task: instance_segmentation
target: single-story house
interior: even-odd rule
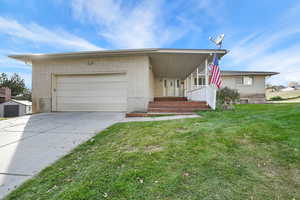
[[[32,113],[32,104],[30,101],[24,100],[17,100],[11,99],[8,101],[0,104],[0,117],[15,117],[20,116],[27,115]]]
[[[281,91],[285,92],[288,91],[292,91],[297,90],[293,87],[287,87],[280,90]]]
[[[191,111],[202,108],[206,104],[207,108],[215,109],[216,99],[216,89],[208,83],[209,75],[208,65],[212,62],[214,52],[217,53],[220,60],[228,51],[224,49],[164,49],[159,48],[153,49],[110,50],[51,54],[34,54],[10,55],[9,57],[26,62],[32,65],[32,85],[33,113],[41,112],[62,111],[119,111],[128,112],[165,111],[175,112],[180,111]],[[196,101],[204,103],[205,104],[188,103],[187,102],[179,104],[186,108],[174,109],[178,102],[173,104],[167,103],[153,104],[154,100],[161,101],[164,96],[169,101],[171,96],[178,98],[173,100]],[[205,77],[204,86],[195,88],[193,73],[196,71],[203,71]]]

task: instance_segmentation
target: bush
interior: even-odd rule
[[[275,97],[271,97],[270,100],[273,101],[277,101],[284,100],[282,97],[278,96],[273,96]]]
[[[236,104],[240,99],[240,95],[238,91],[236,90],[231,89],[227,87],[225,87],[223,88],[218,90],[217,93],[217,107],[220,109],[233,109],[233,104]]]

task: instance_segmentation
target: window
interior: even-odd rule
[[[205,78],[199,78],[199,85],[205,85]]]
[[[167,85],[167,80],[164,80],[164,86],[166,89]]]
[[[252,85],[253,83],[253,77],[247,76],[244,76],[240,77],[236,77],[236,84],[243,85]]]
[[[253,77],[245,76],[243,78],[243,85],[252,85],[253,81]]]
[[[180,80],[177,80],[177,88],[181,87],[180,86]]]
[[[236,77],[235,80],[236,80],[236,84],[241,85],[243,84],[243,78],[241,77]]]
[[[198,84],[201,85],[205,85],[205,78],[203,77],[199,77],[198,80]],[[194,78],[194,85],[197,85],[197,78]]]

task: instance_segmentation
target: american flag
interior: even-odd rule
[[[221,75],[220,69],[218,65],[218,57],[216,53],[215,52],[213,60],[213,64],[211,66],[211,77],[210,84],[212,84],[216,86],[218,88],[220,88],[222,84]]]

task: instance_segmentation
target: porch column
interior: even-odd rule
[[[208,65],[208,61],[206,57],[205,62],[205,85],[207,86],[209,83],[209,74]]]
[[[197,67],[196,71],[197,75],[196,73],[197,82],[196,80],[197,86],[198,89],[199,85],[199,67]]]
[[[191,89],[189,90],[193,90],[193,73],[191,73],[190,78],[191,81],[190,84]]]

